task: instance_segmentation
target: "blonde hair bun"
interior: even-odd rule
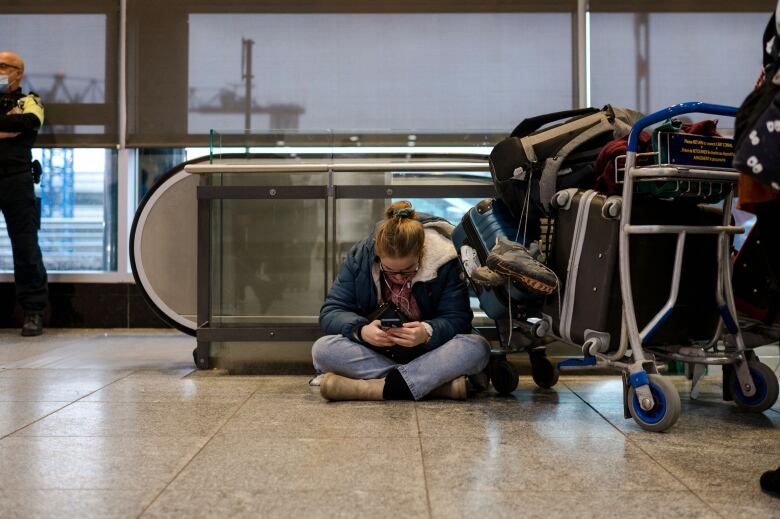
[[[414,219],[416,216],[416,212],[411,202],[403,200],[394,203],[386,209],[385,213],[386,219],[399,218],[410,218]]]
[[[378,227],[375,238],[375,251],[381,257],[385,256],[399,258],[413,255],[421,257],[425,238],[423,224],[416,219],[416,213],[410,201],[397,201],[385,210],[386,220]]]

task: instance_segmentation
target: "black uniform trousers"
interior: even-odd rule
[[[12,247],[16,293],[19,303],[26,312],[44,313],[48,298],[47,276],[38,240],[38,233],[40,214],[37,206],[32,175],[27,172],[10,176],[0,176],[0,207],[5,219]]]
[[[762,236],[767,238],[761,242],[768,258],[768,263],[773,269],[773,273],[778,283],[780,283],[780,197],[771,202],[758,204],[753,206],[757,219],[761,226]]]

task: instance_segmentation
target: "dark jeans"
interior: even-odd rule
[[[771,202],[754,205],[754,211],[757,217],[757,222],[760,233],[761,249],[766,257],[769,270],[768,274],[770,279],[772,297],[769,302],[769,306],[766,321],[771,322],[780,320],[780,236],[778,232],[780,228],[780,198]]]
[[[756,217],[760,225],[762,240],[762,247],[766,254],[769,261],[770,268],[773,269],[774,279],[780,282],[780,237],[778,234],[780,231],[780,197],[772,202],[754,205]]]
[[[48,298],[47,274],[43,263],[41,251],[38,242],[38,231],[40,216],[34,192],[32,175],[23,173],[4,178],[0,176],[0,207],[5,219],[12,248],[17,298],[24,311],[42,313],[46,306]]]

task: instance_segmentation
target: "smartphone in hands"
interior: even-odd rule
[[[403,323],[402,319],[396,316],[394,317],[385,317],[380,319],[380,325],[382,329],[386,330],[391,328],[402,327]]]

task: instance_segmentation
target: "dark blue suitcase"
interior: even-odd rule
[[[476,250],[480,265],[485,265],[487,256],[499,237],[505,236],[513,240],[518,233],[509,209],[498,199],[485,199],[467,212],[453,232],[452,239],[462,261],[461,247],[465,245],[469,246]],[[493,287],[487,287],[471,283],[472,287],[480,302],[480,306],[489,318],[496,320],[508,319],[509,315],[509,309],[513,304],[540,303],[544,297],[528,293],[519,288],[512,282],[507,293],[507,286]]]
[[[540,387],[551,388],[557,383],[558,373],[546,356],[545,349],[526,331],[522,331],[522,324],[530,313],[540,316],[544,296],[529,293],[513,283],[496,287],[487,287],[469,282],[479,300],[480,306],[487,316],[495,321],[501,350],[492,350],[488,371],[490,381],[500,394],[508,394],[515,390],[518,384],[518,372],[516,367],[507,360],[506,353],[512,351],[526,351],[529,355],[533,379]],[[483,266],[490,251],[500,236],[514,240],[518,233],[517,225],[507,207],[498,199],[486,199],[468,211],[453,232],[452,239],[462,261],[461,247],[470,246],[476,251],[478,263]],[[517,333],[511,333],[517,328]]]

